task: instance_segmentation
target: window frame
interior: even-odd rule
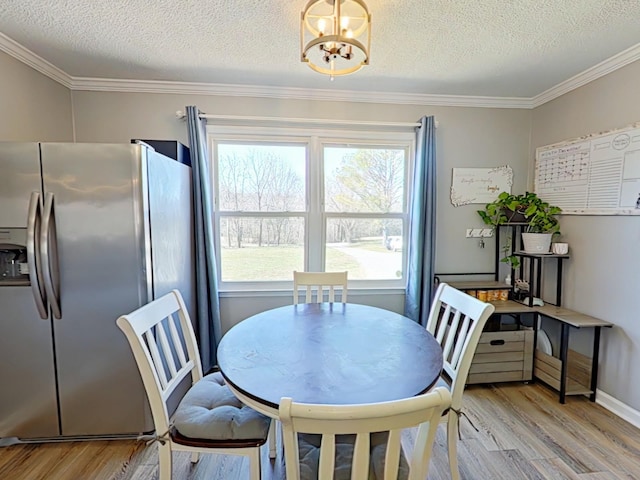
[[[259,292],[291,289],[292,280],[280,281],[222,281],[222,272],[220,236],[220,219],[224,217],[298,217],[304,220],[304,268],[312,271],[324,269],[325,261],[327,220],[331,218],[384,218],[401,219],[403,223],[403,238],[408,239],[410,201],[412,185],[410,181],[414,168],[415,134],[411,131],[369,127],[365,129],[336,130],[334,125],[330,128],[316,127],[302,128],[293,124],[289,126],[207,125],[207,142],[208,146],[212,197],[218,287],[220,292],[239,292],[248,291]],[[305,186],[306,191],[305,211],[271,212],[255,212],[221,211],[219,207],[218,178],[217,143],[242,142],[273,145],[306,145],[305,166],[306,171]],[[324,158],[323,151],[325,146],[405,149],[404,192],[402,212],[386,213],[360,213],[328,212],[324,210]],[[406,240],[402,253],[402,278],[382,280],[349,279],[349,289],[405,289],[407,277],[407,251]]]

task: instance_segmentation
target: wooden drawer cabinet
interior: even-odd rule
[[[474,356],[468,377],[467,384],[519,381],[528,381],[532,379],[533,356],[533,329],[522,329],[513,331],[483,332]]]

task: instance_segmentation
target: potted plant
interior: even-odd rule
[[[495,201],[485,205],[485,209],[477,212],[485,224],[492,226],[494,229],[500,225],[516,224],[523,224],[523,242],[525,253],[549,253],[551,239],[554,234],[559,234],[559,222],[556,215],[561,213],[561,208],[545,202],[532,192],[516,195],[506,192],[502,192]],[[512,256],[507,256],[501,261],[509,263],[515,269],[520,262]],[[503,248],[504,253],[508,252]]]

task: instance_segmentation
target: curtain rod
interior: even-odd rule
[[[233,120],[242,121],[268,121],[273,122],[296,123],[325,124],[348,126],[369,126],[396,127],[413,128],[421,125],[419,122],[390,122],[368,121],[354,121],[346,120],[324,119],[296,118],[280,117],[258,116],[245,116],[225,115],[201,114],[198,116],[202,119]],[[182,111],[176,111],[176,117],[182,119],[187,115]],[[437,129],[440,122],[436,121],[435,124]]]

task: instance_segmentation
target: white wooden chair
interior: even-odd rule
[[[440,417],[450,405],[451,396],[447,388],[437,388],[431,392],[411,398],[379,403],[352,405],[322,405],[295,403],[291,398],[280,399],[279,416],[282,425],[287,480],[329,480],[335,478],[349,478],[353,480],[395,480],[399,478],[413,480],[424,480],[427,475],[432,448]],[[402,429],[419,426],[412,453],[407,464],[400,442]]]
[[[259,480],[261,471],[260,458],[260,446],[266,442],[270,419],[242,404],[230,391],[220,373],[214,373],[203,377],[198,348],[191,322],[180,293],[176,289],[162,297],[117,320],[117,324],[129,341],[143,381],[152,412],[159,455],[159,480],[170,480],[172,473],[172,451],[192,451],[192,461],[197,462],[199,453],[216,453],[242,455],[249,458],[251,480]],[[186,392],[175,409],[176,396]]]
[[[460,478],[459,474],[457,456],[457,440],[459,429],[459,417],[462,413],[463,394],[471,365],[483,328],[495,309],[493,305],[481,301],[466,294],[445,283],[441,283],[436,291],[430,311],[427,323],[427,330],[434,335],[443,348],[444,365],[443,374],[435,386],[444,386],[450,389],[452,397],[452,406],[442,418],[441,422],[447,422],[447,434],[448,454],[452,479],[456,480]]]
[[[323,303],[326,290],[328,302],[335,303],[336,291],[336,286],[340,292],[340,301],[346,304],[348,292],[347,283],[348,272],[301,272],[293,271],[293,278],[294,282],[293,291],[294,306],[299,303],[299,287],[305,287],[305,303]]]

